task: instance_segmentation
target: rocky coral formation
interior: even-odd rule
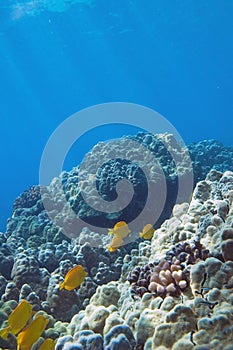
[[[89,350],[97,349],[95,350],[130,350],[134,349],[136,343],[132,332],[128,326],[124,325],[118,325],[111,328],[111,330],[103,337],[100,333],[95,333],[90,330],[80,331],[74,334],[74,336],[64,336],[59,339],[56,345],[56,350],[64,349],[69,350],[75,349],[82,350],[84,349]]]
[[[41,201],[41,195],[40,186],[32,186],[28,188],[30,189],[24,191],[20,196],[15,199],[13,209],[14,207],[14,211],[17,209],[28,208],[32,208],[40,199]]]
[[[198,181],[203,180],[212,167],[222,171],[233,170],[233,164],[232,160],[233,150],[225,147],[220,143],[213,140],[201,142],[187,146],[192,161],[192,165],[187,151],[179,146],[173,136],[169,134],[163,134],[153,135],[139,132],[135,137],[130,136],[120,139],[119,143],[99,143],[86,156],[83,165],[76,167],[69,172],[63,172],[58,178],[54,179],[48,188],[36,186],[31,187],[15,200],[13,216],[8,220],[6,235],[11,244],[35,247],[43,243],[50,242],[57,244],[69,239],[62,234],[62,219],[70,229],[70,236],[78,236],[82,230],[74,232],[74,227],[66,221],[67,207],[63,208],[63,215],[61,205],[67,204],[72,209],[72,213],[86,222],[102,227],[112,227],[116,221],[127,218],[129,222],[141,211],[145,203],[145,195],[148,185],[145,173],[149,176],[154,187],[150,187],[150,192],[154,192],[153,200],[158,194],[163,183],[162,179],[166,181],[166,188],[170,198],[166,198],[162,213],[157,213],[157,226],[170,216],[173,206],[177,199],[177,181],[194,173],[194,185]],[[100,202],[100,197],[106,201],[115,199],[117,195],[116,184],[124,178],[128,179],[133,186],[134,194],[130,203],[124,211],[105,213]],[[54,212],[49,218],[44,208],[44,204]],[[92,207],[86,203],[86,197],[90,198]],[[56,227],[51,221],[51,216],[56,223]],[[125,199],[131,194],[126,192]],[[150,216],[150,208],[147,215]],[[96,182],[97,192],[94,185]],[[56,201],[59,195],[59,202]],[[63,204],[61,198],[65,200]],[[153,208],[153,204],[148,207]]]
[[[190,203],[186,202],[173,205],[171,199],[163,214],[163,220],[172,211],[172,216],[157,227],[151,241],[144,241],[138,238],[141,227],[131,235],[138,239],[111,253],[106,248],[110,241],[110,237],[102,232],[94,232],[87,228],[80,230],[76,236],[70,239],[63,235],[61,230],[53,224],[46,213],[38,187],[34,186],[20,196],[15,202],[14,213],[8,224],[6,234],[0,234],[0,328],[5,327],[9,315],[20,300],[25,299],[32,304],[34,312],[46,313],[51,322],[34,350],[36,350],[44,338],[57,339],[56,349],[77,349],[172,350],[229,349],[232,343],[233,327],[233,264],[233,174],[230,170],[232,166],[232,149],[227,150],[215,141],[204,142],[189,147],[194,166],[195,179],[201,180],[196,184]],[[63,193],[70,204],[82,218],[86,216],[95,220],[104,219],[103,227],[112,220],[116,222],[119,217],[110,213],[108,217],[91,212],[83,203],[80,194],[80,188],[93,191],[87,187],[93,182],[93,176],[89,177],[82,169],[76,168],[69,173],[64,172],[50,184],[50,189],[55,189],[61,179]],[[132,163],[124,162],[116,159],[113,163],[103,162],[97,175],[98,190],[105,199],[114,199],[117,179],[122,179],[126,175],[130,177],[136,190],[145,180],[139,170]],[[142,133],[136,136],[137,141],[158,155],[170,189],[176,189],[176,168],[171,160],[171,155],[176,146],[169,135],[155,136]],[[63,280],[68,270],[76,264],[82,265],[88,273],[84,282],[76,291],[59,290],[59,285]],[[107,156],[111,155],[111,149],[104,144],[97,146],[95,151],[87,157],[90,174],[94,175],[96,163],[91,162],[95,154],[104,150]],[[0,348],[15,350],[15,338],[10,336],[7,341],[0,339]],[[134,198],[139,208],[143,201],[140,196]],[[182,175],[188,174],[184,164]],[[127,138],[127,142],[133,142],[134,138]],[[156,169],[149,169],[157,176]],[[229,169],[224,172],[219,171],[225,167]],[[164,149],[165,140],[169,148]],[[127,216],[132,212],[129,206]],[[216,156],[206,159],[211,154]]]
[[[229,171],[233,171],[233,147],[226,147],[220,142],[216,140],[206,140],[196,143],[192,143],[187,146],[191,157],[194,170],[195,183],[204,179],[210,171],[212,169],[222,172]]]
[[[65,240],[61,243],[54,245],[51,241],[34,248],[27,248],[24,241],[23,246],[16,247],[15,245],[11,246],[11,241],[4,236],[2,240],[3,242],[0,248],[0,252],[5,253],[0,263],[3,273],[0,277],[2,282],[0,289],[1,300],[5,301],[13,299],[17,301],[21,298],[25,298],[32,304],[35,311],[41,309],[52,315],[58,320],[69,321],[75,314],[86,306],[98,286],[120,278],[123,259],[127,252],[127,248],[130,251],[138,243],[132,243],[113,253],[108,252],[106,248],[110,239],[107,235],[99,234],[92,232],[84,228],[79,237],[69,242]],[[81,264],[88,272],[88,276],[77,291],[73,291],[59,290],[59,286],[68,270],[75,264]],[[93,241],[98,241],[100,248],[93,247]]]
[[[7,244],[6,243],[6,239],[4,235],[2,234],[1,234],[0,253],[0,274],[7,279],[10,279],[11,271],[13,267],[14,262],[14,258],[12,254],[12,251],[9,245]]]
[[[191,161],[186,148],[180,147],[173,136],[167,134],[151,135],[143,134],[147,141],[145,145],[140,138],[125,137],[116,142],[100,143],[94,147],[92,151],[87,154],[81,165],[69,172],[63,172],[59,178],[53,180],[51,184],[42,196],[46,208],[50,215],[59,227],[66,228],[66,232],[70,237],[77,236],[76,228],[83,225],[75,218],[79,218],[87,224],[95,225],[100,228],[113,227],[116,222],[127,219],[132,225],[143,209],[144,213],[140,223],[142,226],[154,219],[153,224],[158,226],[165,218],[169,217],[173,206],[177,200],[178,190],[178,182],[187,178],[192,178],[192,170]],[[162,207],[153,205],[156,197],[157,201],[164,201]],[[165,187],[170,196],[165,196]],[[137,226],[132,226],[132,229],[137,229]],[[176,162],[172,159],[174,155]]]
[[[141,253],[149,243],[139,246],[139,250],[133,250],[124,261],[123,267],[124,275],[130,270],[125,265],[130,264],[132,270],[130,276],[138,281],[138,276],[142,273],[143,280],[148,273],[147,285],[149,286],[151,275],[155,267],[159,267],[160,271],[154,271],[156,280],[165,263],[165,272],[169,270],[169,277],[166,272],[160,277],[170,280],[172,272],[171,267],[175,261],[179,261],[177,272],[187,269],[189,288],[180,293],[170,294],[151,293],[148,289],[137,298],[132,298],[129,282],[125,281],[124,277],[114,286],[118,293],[117,301],[110,305],[100,301],[100,290],[92,297],[87,308],[74,317],[66,331],[73,336],[76,331],[90,330],[96,334],[101,334],[104,339],[113,321],[119,325],[125,325],[131,329],[136,343],[132,349],[144,349],[148,350],[159,349],[167,350],[190,349],[190,350],[211,349],[218,350],[228,348],[232,342],[233,321],[232,316],[232,297],[233,293],[232,276],[233,269],[231,256],[227,255],[224,242],[232,239],[232,195],[233,173],[229,172],[221,173],[213,169],[208,175],[203,186],[203,181],[197,184],[191,203],[187,204],[176,205],[173,210],[173,216],[157,229],[150,243],[150,250],[147,256]],[[99,316],[97,330],[92,320],[97,312]],[[108,290],[110,284],[102,286],[102,290]]]
[[[128,276],[128,280],[132,285],[131,291],[133,296],[137,295],[142,296],[145,292],[150,292],[163,297],[167,295],[177,295],[189,287],[189,265],[194,264],[201,259],[205,260],[208,255],[208,250],[204,249],[200,242],[198,241],[179,243],[166,253],[166,257],[159,262],[150,263],[142,267],[137,267],[132,270]]]

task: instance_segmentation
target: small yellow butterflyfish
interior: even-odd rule
[[[109,251],[112,252],[116,251],[123,243],[124,242],[122,238],[123,237],[117,236],[119,235],[114,235],[114,236],[108,248]]]
[[[139,233],[141,234],[139,234],[141,238],[147,239],[151,239],[152,238],[155,231],[154,227],[150,224],[148,224],[144,226],[142,232]]]
[[[126,222],[125,221],[121,221],[117,223],[116,223],[113,228],[114,229],[108,229],[109,233],[110,234],[117,235],[121,237],[122,238],[123,238],[127,237],[130,232],[131,232]]]
[[[70,291],[80,286],[84,280],[87,275],[88,275],[84,268],[80,265],[76,265],[76,266],[69,270],[65,276],[64,281],[60,284],[59,288],[60,290],[64,288],[65,289]]]
[[[42,315],[39,315],[33,320],[31,322],[25,329],[18,334],[17,339],[17,350],[30,350],[32,345],[36,342],[44,331],[49,321],[50,320],[46,318]]]

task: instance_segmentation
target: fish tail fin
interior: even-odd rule
[[[64,287],[65,286],[65,282],[62,282],[59,286],[59,290],[62,290]]]
[[[111,251],[111,253],[116,251],[118,248],[119,247],[115,247],[109,246],[108,249],[110,253]]]
[[[10,326],[7,326],[7,327],[0,330],[0,337],[5,340],[7,339],[10,329]]]

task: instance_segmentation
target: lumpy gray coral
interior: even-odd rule
[[[61,209],[58,202],[54,203],[49,193],[57,190],[57,195],[63,196],[76,215],[88,223],[93,223],[100,227],[111,227],[116,222],[126,216],[130,222],[140,211],[145,203],[145,195],[147,188],[147,182],[144,174],[140,169],[141,164],[148,171],[155,185],[155,190],[159,191],[161,174],[153,159],[138,159],[138,153],[134,152],[135,142],[143,147],[141,153],[148,149],[162,170],[165,177],[168,195],[163,210],[157,221],[157,225],[161,224],[165,218],[169,217],[176,200],[178,178],[189,176],[192,171],[194,175],[194,184],[198,181],[203,180],[209,171],[213,168],[220,171],[233,170],[233,149],[224,147],[221,143],[213,140],[201,142],[187,146],[192,162],[192,169],[189,162],[187,150],[179,146],[173,136],[168,134],[152,135],[144,133],[139,133],[134,137],[124,137],[117,146],[113,143],[100,143],[94,147],[92,151],[87,154],[85,160],[85,168],[76,167],[69,172],[64,172],[52,182],[48,191],[45,187],[32,186],[15,200],[13,216],[8,220],[6,235],[12,246],[25,245],[33,247],[37,247],[43,243],[50,242],[58,244],[67,239],[59,228],[59,220],[66,220],[66,211],[61,215]],[[105,200],[113,200],[116,196],[116,183],[126,177],[133,185],[135,192],[131,204],[122,211],[107,214],[101,211],[101,205],[97,211],[90,207],[83,197],[83,193],[91,196],[93,204],[98,201],[93,192],[93,181],[96,181],[97,192]],[[55,217],[58,227],[53,224],[44,209],[44,203],[51,205],[51,210],[59,213]],[[69,232],[74,235],[72,224]],[[58,183],[62,184],[62,190],[58,189]],[[173,159],[174,153],[177,159],[176,164]],[[136,157],[138,164],[132,161]],[[129,150],[125,153],[125,147]],[[123,160],[126,156],[129,160]]]
[[[229,170],[229,171],[233,171],[233,151],[232,147],[225,147],[221,142],[214,140],[205,140],[200,142],[191,144],[186,147],[188,147],[193,164],[194,171],[195,181],[199,181],[203,180],[210,171],[212,169],[222,172]]]
[[[77,349],[170,350],[231,349],[233,329],[233,254],[233,180],[232,149],[227,149],[214,140],[188,146],[194,169],[195,186],[190,202],[180,202],[174,206],[173,197],[165,202],[165,208],[151,241],[138,238],[141,227],[131,233],[136,240],[111,253],[107,249],[110,239],[106,233],[93,231],[86,226],[69,239],[46,213],[43,199],[50,200],[45,191],[40,192],[38,186],[33,186],[15,200],[13,216],[8,221],[6,234],[0,233],[0,328],[5,327],[9,315],[21,299],[26,299],[32,304],[34,312],[42,312],[51,320],[42,338],[57,339],[56,350]],[[63,195],[78,215],[91,221],[102,220],[102,228],[123,218],[122,213],[107,213],[90,209],[80,195],[80,189],[92,190],[90,186],[93,181],[94,166],[92,160],[104,151],[109,159],[113,149],[106,144],[99,144],[87,157],[89,175],[78,167],[69,172],[64,172],[50,184],[49,190],[55,190],[61,181]],[[101,165],[96,178],[99,193],[106,200],[114,200],[117,181],[127,176],[131,179],[135,190],[139,190],[134,202],[136,212],[144,202],[140,193],[144,191],[145,179],[139,168],[132,163],[117,158]],[[134,138],[129,137],[122,141],[127,143],[135,140],[156,154],[163,169],[169,190],[176,190],[177,168],[170,156],[176,147],[171,135],[152,135],[141,133]],[[73,291],[60,290],[59,286],[68,271],[77,264],[82,265],[89,274],[80,287]],[[15,350],[16,344],[15,338],[10,336],[7,341],[0,339],[0,348]],[[179,175],[184,176],[190,172],[183,163]],[[133,206],[124,213],[131,217]],[[157,169],[152,169],[155,177]]]
[[[164,219],[170,216],[172,208],[177,199],[178,185],[178,180],[187,178],[192,176],[192,168],[187,149],[179,145],[173,136],[168,134],[150,135],[145,134],[143,139],[147,137],[148,141],[144,143],[139,136],[135,138],[124,137],[118,142],[99,143],[92,151],[87,154],[81,166],[75,168],[69,172],[63,172],[60,177],[54,180],[42,196],[44,204],[58,226],[65,227],[70,236],[74,235],[79,223],[75,218],[77,217],[83,220],[86,224],[95,225],[101,228],[112,227],[116,221],[127,220],[132,222],[144,208],[146,218],[158,216],[153,223],[158,226]],[[127,204],[127,200],[131,194],[129,186],[121,187],[121,200],[126,204],[120,209],[114,211],[114,205],[110,213],[106,208],[106,202],[112,205],[112,201],[117,200],[117,184],[124,179],[128,180],[132,187],[132,200]],[[162,186],[166,186],[168,195],[164,199],[165,203],[162,212],[153,205],[155,198],[159,199]],[[149,205],[145,206],[148,200],[148,191],[150,195]],[[68,207],[72,209],[72,216],[68,209]],[[86,200],[87,196],[90,200],[89,204]],[[172,159],[175,154],[176,162]],[[145,219],[142,225],[147,223]]]
[[[231,238],[232,216],[232,209],[233,197],[228,194],[232,191],[233,177],[231,172],[220,173],[212,169],[205,181],[209,188],[208,195],[206,195],[206,186],[197,185],[190,204],[181,204],[174,207],[172,217],[156,230],[151,242],[150,253],[147,257],[139,253],[140,248],[129,253],[124,263],[122,271],[129,271],[124,265],[129,264],[136,275],[142,271],[146,272],[145,266],[154,268],[154,261],[159,260],[164,256],[166,262],[171,261],[175,258],[187,267],[187,275],[190,288],[178,295],[160,295],[146,290],[140,297],[135,299],[130,292],[130,286],[124,277],[114,285],[119,294],[116,302],[112,297],[113,305],[105,304],[105,298],[101,301],[101,294],[99,290],[92,298],[87,308],[74,317],[67,329],[68,333],[88,329],[100,334],[105,338],[111,324],[126,325],[131,329],[136,343],[134,348],[150,350],[157,349],[214,349],[218,350],[229,347],[232,341],[233,320],[232,315],[232,297],[233,293],[232,274],[232,261],[225,254],[224,242]],[[137,250],[137,257],[138,269],[131,263]],[[101,290],[107,292],[111,284],[101,286]],[[97,326],[93,322],[95,315],[99,315]],[[125,340],[123,333],[120,338],[123,344]],[[218,194],[215,193],[218,187]]]

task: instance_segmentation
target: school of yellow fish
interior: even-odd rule
[[[27,300],[22,300],[17,306],[11,313],[8,318],[6,327],[0,330],[0,337],[4,339],[8,339],[9,332],[17,337],[17,350],[30,350],[32,346],[40,337],[44,331],[49,321],[45,316],[39,315],[33,318],[32,306]],[[73,290],[81,285],[87,275],[87,273],[81,265],[77,265],[70,269],[65,276],[64,281],[60,284],[59,289],[62,290],[63,288],[69,291]],[[53,350],[55,346],[55,340],[48,338],[43,341],[38,350]]]
[[[30,321],[33,314],[32,310],[32,306],[27,300],[22,300],[17,306],[11,313],[8,318],[7,325],[6,327],[0,330],[0,335],[3,339],[7,339],[9,333],[15,335],[17,340],[17,350],[30,350],[33,344],[39,339],[46,327],[49,321],[45,316],[39,315]],[[48,338],[40,346],[39,350],[53,350],[55,346],[54,340]]]
[[[109,246],[108,245],[108,249],[110,252],[114,252],[121,247],[124,243],[124,238],[125,238],[129,235],[131,231],[125,221],[120,221],[116,223],[112,229],[108,229],[108,233],[113,236],[113,238]],[[150,224],[148,224],[143,227],[142,232],[139,233],[140,238],[147,239],[151,239],[153,236],[155,230],[153,226]]]
[[[116,223],[112,229],[108,229],[108,233],[111,235],[113,235],[113,238],[108,249],[110,252],[114,252],[115,251],[120,247],[122,246],[124,242],[123,238],[127,237],[130,232],[131,232],[126,222],[125,221],[121,221],[117,223]]]

